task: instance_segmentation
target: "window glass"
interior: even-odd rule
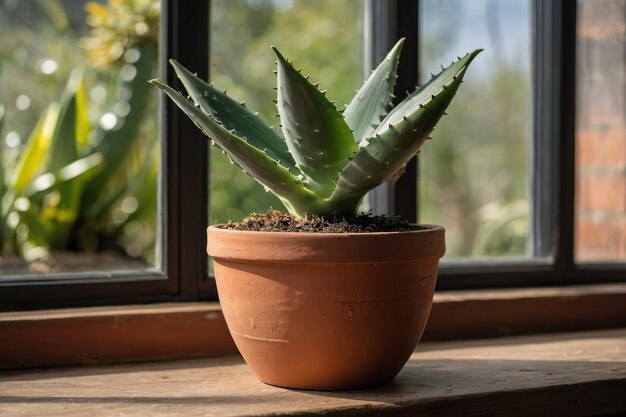
[[[156,76],[160,9],[158,0],[123,0],[113,1],[57,0],[35,1],[0,0],[0,276],[6,279],[12,276],[95,270],[131,270],[151,268],[157,264],[156,199],[159,161],[157,92],[146,81]]]
[[[626,1],[602,1],[586,0],[578,2],[577,50],[577,73],[576,183],[575,258],[580,261],[626,261],[626,34],[624,29],[626,21]]]
[[[260,117],[279,131],[276,107],[272,100],[276,98],[276,86],[274,57],[269,45],[274,45],[316,82],[320,82],[320,89],[328,90],[328,97],[338,103],[348,103],[363,79],[363,1],[302,0],[213,0],[211,13],[211,39],[210,76],[213,84],[238,100],[245,100],[247,107],[259,113]],[[224,222],[230,220],[239,221],[252,212],[265,212],[269,207],[284,209],[279,200],[235,166],[220,152],[210,152],[210,175],[209,216],[211,224]]]
[[[421,84],[440,69],[440,64],[448,65],[459,56],[478,48],[485,48],[469,69],[459,93],[432,135],[433,140],[426,143],[419,158],[419,190],[418,213],[420,222],[442,224],[447,228],[447,258],[470,257],[499,257],[524,256],[529,253],[529,164],[532,127],[531,88],[531,1],[485,0],[422,0],[420,4],[420,26],[419,51]]]

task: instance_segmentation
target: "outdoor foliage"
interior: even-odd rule
[[[528,255],[529,243],[529,145],[532,133],[530,69],[527,50],[507,50],[505,41],[524,36],[524,25],[531,23],[517,13],[516,17],[502,15],[503,9],[514,5],[504,0],[477,3],[472,0],[423,0],[420,4],[421,21],[420,56],[422,80],[427,80],[429,71],[435,71],[437,67],[430,64],[447,58],[450,53],[457,53],[460,38],[474,36],[466,22],[473,16],[485,15],[488,27],[483,29],[492,35],[484,40],[485,51],[477,65],[468,75],[463,92],[449,108],[450,117],[443,119],[434,133],[428,151],[419,155],[419,221],[446,225],[447,256],[455,257],[514,256]],[[516,4],[516,9],[530,8],[530,1]],[[518,22],[517,32],[511,32],[510,24]]]
[[[91,37],[84,40],[84,53],[91,57],[94,66],[107,66],[102,74],[91,68],[78,66],[73,70],[59,100],[49,100],[24,144],[3,153],[1,169],[0,246],[4,255],[17,254],[28,259],[35,259],[46,255],[51,250],[122,250],[133,256],[152,256],[154,241],[156,186],[158,167],[158,152],[155,123],[146,123],[145,112],[156,109],[150,102],[147,80],[154,75],[157,49],[155,32],[158,28],[158,7],[151,1],[112,1],[107,5],[87,3],[87,19],[92,28]],[[41,35],[19,27],[2,34],[7,39],[20,30],[33,44]],[[80,40],[69,28],[69,23],[55,29],[66,33],[66,42],[77,44]],[[102,83],[106,83],[104,103],[95,106],[91,103]],[[54,2],[57,21],[68,22],[61,3]],[[26,63],[28,53],[23,59],[17,54],[11,62],[12,69]],[[13,122],[21,125],[19,116],[5,123],[4,130],[12,129]],[[37,97],[32,88],[18,91],[22,96]],[[140,31],[140,36],[128,36],[129,26]],[[97,86],[87,87],[88,79],[96,82]],[[45,56],[55,56],[53,51],[45,51]],[[62,62],[63,57],[57,57],[53,62]],[[3,85],[10,85],[3,78]]]

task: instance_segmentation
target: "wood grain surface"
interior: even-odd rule
[[[394,382],[378,388],[360,391],[330,392],[298,391],[269,386],[258,381],[239,357],[234,357],[106,366],[5,372],[0,374],[0,415],[4,417],[57,416],[152,416],[156,417],[317,415],[426,416],[578,416],[626,413],[626,329],[536,336],[523,336],[477,341],[430,343],[421,345]]]

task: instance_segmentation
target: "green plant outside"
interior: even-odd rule
[[[67,250],[90,251],[111,249],[151,260],[154,256],[158,154],[156,123],[145,115],[156,110],[154,96],[146,81],[154,75],[157,47],[153,37],[145,37],[134,43],[126,43],[120,56],[104,72],[83,66],[72,69],[60,98],[49,101],[23,146],[2,154],[0,198],[0,246],[2,255],[18,255],[30,260],[46,256],[50,250]],[[142,14],[149,10],[149,17],[154,18],[153,2],[128,1],[111,1],[107,7],[88,2],[87,9],[96,10],[87,16],[96,38],[102,35],[102,22],[119,13],[137,12],[131,22],[143,21]],[[53,2],[57,7],[40,10],[44,14],[54,10],[54,19],[39,31],[51,34],[50,50],[39,51],[44,56],[55,56],[58,40],[63,39],[61,50],[71,57],[78,54],[67,51],[68,47],[81,41],[63,22],[69,21],[61,2]],[[20,26],[0,35],[8,40],[13,36],[34,40],[39,39],[39,33]],[[14,119],[4,122],[4,130],[18,129],[23,136],[24,116],[32,116],[34,112],[14,112]],[[93,84],[108,93],[103,103],[93,103]],[[14,70],[26,63],[18,52],[14,56],[9,69]],[[19,89],[20,94],[37,98],[37,93]],[[4,76],[2,85],[11,85]],[[31,108],[36,109],[39,103],[32,103]],[[63,62],[60,56],[55,62]]]

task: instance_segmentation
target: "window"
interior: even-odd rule
[[[485,49],[468,72],[462,91],[447,112],[453,116],[442,120],[420,157],[418,171],[418,220],[424,223],[445,224],[447,232],[447,259],[469,258],[524,257],[531,255],[529,183],[532,129],[531,50],[532,30],[531,1],[456,1],[444,2],[425,0],[420,2],[419,17],[419,65],[420,83],[425,83],[429,73],[438,73],[440,64],[479,47]]]
[[[87,272],[64,272],[36,276],[30,275],[18,275],[8,276],[2,271],[0,298],[1,309],[34,308],[53,306],[126,303],[141,301],[178,300],[196,299],[211,292],[210,284],[201,265],[206,263],[203,236],[198,231],[206,221],[206,212],[199,208],[206,194],[206,176],[200,175],[206,163],[206,143],[193,137],[200,137],[191,123],[181,118],[164,102],[160,104],[162,117],[156,117],[156,105],[149,119],[160,120],[161,139],[160,154],[160,191],[151,194],[158,211],[153,215],[156,240],[152,266],[132,269],[118,267],[111,270],[91,270]],[[134,8],[160,8],[160,73],[171,83],[175,82],[173,74],[165,65],[165,57],[172,57],[200,69],[207,61],[207,52],[193,51],[187,46],[197,44],[197,36],[206,38],[206,18],[208,11],[206,2],[159,2],[146,1],[99,2],[100,6],[92,4],[88,7],[94,10],[95,15],[102,13],[101,7],[121,6],[127,8],[109,22],[128,24],[137,32],[144,32],[143,21],[125,22],[133,15],[128,10]],[[2,3],[2,19],[9,19],[9,8],[18,6],[33,14],[49,14],[56,19],[64,9],[76,14],[76,22],[82,22],[84,1],[26,3],[7,0]],[[44,39],[59,39],[58,32],[53,32]],[[151,91],[145,83],[152,75],[144,75],[142,85]],[[188,142],[168,138],[191,137]],[[111,34],[105,32],[102,37],[106,42]],[[199,16],[205,16],[205,21],[193,20]],[[157,139],[154,131],[149,137]],[[184,34],[180,27],[186,27]],[[190,200],[199,204],[189,204]]]
[[[356,2],[277,0],[199,1],[165,0],[161,1],[160,75],[182,90],[166,60],[174,58],[206,79],[210,70],[212,80],[271,119],[272,58],[267,47],[272,42],[280,45],[343,101],[363,77],[360,65],[374,66],[400,36],[407,37],[399,69],[398,98],[419,83],[431,68],[470,48],[485,47],[494,50],[481,55],[451,112],[453,123],[444,120],[436,133],[437,144],[426,144],[423,155],[409,163],[406,174],[394,185],[386,184],[375,190],[366,202],[374,212],[398,213],[411,220],[444,222],[449,228],[449,259],[442,264],[439,283],[441,289],[563,284],[624,280],[621,249],[624,244],[619,208],[605,194],[588,197],[588,192],[599,188],[588,184],[597,177],[618,189],[624,177],[620,161],[608,161],[610,141],[621,143],[624,121],[616,118],[616,125],[594,126],[589,103],[597,85],[606,87],[606,106],[616,110],[623,101],[624,56],[608,51],[615,41],[610,25],[594,27],[594,21],[624,16],[618,12],[605,15],[593,10],[598,0],[579,1],[576,5],[561,0],[508,2],[502,1],[365,0]],[[31,308],[51,305],[119,303],[166,300],[189,300],[215,297],[212,281],[206,272],[204,229],[207,223],[228,220],[277,203],[249,179],[225,165],[219,154],[210,153],[204,136],[169,101],[161,100],[160,190],[155,196],[158,208],[156,219],[156,268],[113,272],[68,273],[19,279],[1,279],[0,300],[3,308]],[[470,81],[482,86],[477,99],[486,101],[506,95],[493,110],[469,113]],[[446,173],[448,153],[468,166]],[[582,159],[588,148],[600,152],[599,159]],[[454,194],[454,189],[469,187],[472,195]],[[480,157],[481,147],[493,152],[485,162]],[[72,5],[77,11],[82,1],[51,3]],[[599,135],[604,148],[588,143]],[[611,225],[604,236],[597,233],[604,223]],[[18,143],[14,134],[7,139],[5,130],[3,142]],[[2,9],[22,2],[4,0]],[[443,136],[458,136],[462,131],[464,143]],[[336,31],[333,39],[327,39],[324,30]],[[597,209],[584,205],[590,202],[605,205]],[[605,253],[606,245],[615,245],[615,252]],[[498,122],[482,129],[492,116]],[[19,98],[19,106],[25,107],[27,99]],[[501,84],[488,86],[491,78]],[[306,61],[311,53],[316,63]],[[614,72],[600,73],[610,66]],[[10,101],[18,106],[18,96]]]
[[[158,64],[159,6],[156,2],[123,2],[104,4],[85,1],[37,2],[4,1],[0,10],[3,65],[0,102],[5,103],[2,166],[3,179],[0,233],[0,265],[5,279],[73,272],[160,269],[156,214],[157,179],[159,160],[158,127],[158,95],[144,81],[156,75]]]
[[[516,233],[518,238],[503,239],[504,249],[496,250],[497,257],[461,256],[471,254],[483,255],[475,248],[461,250],[465,239],[461,230],[476,213],[462,213],[465,217],[457,226],[454,221],[448,235],[453,257],[442,262],[438,287],[443,289],[587,283],[623,280],[626,272],[614,256],[592,263],[578,252],[574,258],[575,174],[579,175],[579,202],[584,201],[583,171],[576,166],[574,140],[578,128],[578,150],[582,145],[581,116],[576,120],[576,90],[581,111],[581,94],[589,94],[575,77],[592,45],[584,38],[586,22],[593,18],[605,23],[597,9],[603,8],[592,0],[578,2],[578,7],[563,1],[501,2],[497,1],[471,2],[471,9],[462,1],[436,2],[421,0],[418,6],[408,2],[372,2],[374,50],[379,58],[397,36],[407,36],[418,41],[406,43],[400,70],[400,94],[419,82],[418,71],[433,71],[424,65],[439,64],[431,61],[422,63],[420,59],[433,53],[428,42],[430,35],[455,47],[466,44],[469,38],[480,38],[483,28],[471,27],[482,19],[491,19],[511,32],[521,33],[521,39],[510,38],[507,32],[497,36],[499,43],[514,50],[521,83],[529,86],[519,92],[521,104],[513,120],[510,115],[502,126],[507,138],[501,139],[506,142],[511,135],[528,141],[526,147],[508,147],[521,155],[517,163],[526,159],[527,167],[509,167],[522,173],[509,193],[511,201],[521,202],[500,213],[507,214],[497,222]],[[408,218],[416,218],[419,209],[420,220],[445,216],[450,209],[461,213],[457,201],[438,201],[441,186],[428,183],[438,154],[430,155],[425,146],[424,153],[408,165],[407,172],[394,186],[381,187],[370,197],[378,211],[399,213]],[[617,53],[604,53],[619,64],[611,67],[613,90],[606,93],[607,106],[620,102],[611,109],[618,112],[623,101],[623,54],[619,45],[620,32],[604,28],[604,49],[609,42]],[[604,236],[592,243],[598,252],[605,253],[606,235],[623,246],[623,239],[614,228],[603,229]],[[623,18],[623,1],[611,5],[612,29],[620,26],[614,22]],[[493,156],[482,163],[477,181],[485,178],[485,167],[506,163]],[[577,220],[577,248],[582,248],[582,237],[588,224]],[[455,126],[444,119],[433,136],[453,131]],[[454,171],[450,182],[442,184],[449,187],[456,181],[473,181]],[[420,52],[407,62],[407,49]],[[484,202],[493,203],[503,196],[494,195]],[[454,18],[458,18],[453,31],[446,30]],[[593,63],[599,68],[607,68],[594,56]],[[579,207],[579,219],[590,215]],[[499,143],[491,143],[491,151],[498,152]],[[476,60],[491,60],[486,52]],[[455,42],[454,33],[472,32],[462,35]],[[476,142],[494,133],[486,131]],[[618,118],[614,131],[624,125]],[[461,96],[450,110],[463,103]],[[490,176],[508,175],[494,170]],[[501,237],[490,239],[489,244],[496,244]],[[497,23],[487,30],[499,30]],[[463,136],[470,135],[463,125]],[[468,93],[466,84],[460,95]],[[485,113],[477,109],[478,118]],[[393,23],[377,22],[379,18]],[[474,71],[480,73],[478,64]],[[577,44],[579,56],[576,61]],[[598,213],[592,216],[597,221]]]

